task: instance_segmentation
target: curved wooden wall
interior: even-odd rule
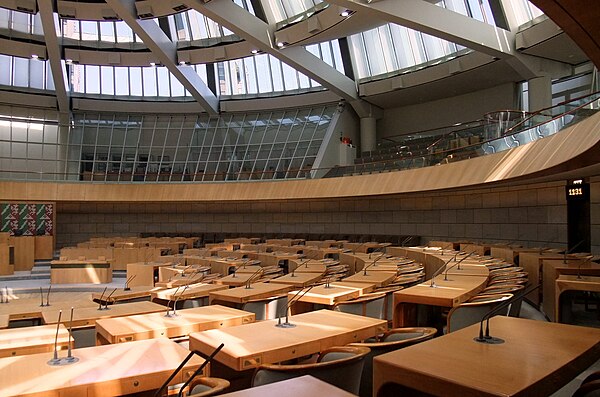
[[[254,182],[210,183],[123,184],[68,182],[0,182],[0,200],[52,201],[61,202],[147,202],[260,201],[358,197],[433,191],[447,189],[482,187],[496,183],[549,175],[598,163],[596,147],[600,141],[600,113],[554,135],[508,151],[453,163],[417,169],[377,174],[310,180]]]

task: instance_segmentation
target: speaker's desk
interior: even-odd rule
[[[356,298],[374,290],[376,284],[342,282],[335,282],[328,285],[323,284],[316,286],[297,299],[299,303],[319,304],[324,305],[331,306],[339,302]],[[288,300],[295,296],[297,292],[290,292],[288,295]],[[296,304],[293,308],[297,306]]]
[[[189,350],[196,350],[208,354],[222,343],[226,344],[215,359],[228,367],[238,371],[250,369],[264,363],[275,363],[316,353],[333,346],[339,346],[360,341],[381,333],[387,329],[387,321],[328,310],[319,310],[289,317],[290,322],[296,326],[292,328],[282,328],[276,327],[278,320],[269,320],[217,330],[211,330],[190,334]]]
[[[441,274],[435,277],[435,287],[431,287],[431,279],[425,282],[412,287],[406,288],[394,293],[394,308],[393,321],[394,327],[401,327],[415,325],[416,309],[417,304],[451,308],[464,302],[476,294],[484,288],[487,282],[489,271],[484,265],[467,264],[463,264],[460,270],[453,269],[448,272],[448,280],[444,280],[445,276]]]
[[[239,325],[254,322],[256,314],[236,309],[217,305],[177,310],[175,317],[166,317],[166,312],[144,314],[106,319],[101,319],[96,322],[96,344],[110,344],[163,337],[174,338],[186,336],[193,332]]]
[[[0,330],[0,357],[18,356],[46,352],[53,352],[57,328],[54,324],[53,325],[39,326],[17,328],[5,329]],[[68,330],[61,324],[58,331],[57,348],[60,350],[66,349],[69,343]]]
[[[433,395],[453,397],[476,396],[547,396],[560,388],[597,360],[600,354],[600,329],[500,316],[490,319],[490,335],[504,339],[506,343],[494,345],[477,343],[472,339],[479,335],[479,323],[428,341],[375,357],[373,362],[374,380],[374,396],[393,396],[402,394],[411,395],[416,390]]]
[[[190,352],[167,338],[161,338],[113,345],[99,346],[73,350],[73,355],[80,360],[70,365],[58,366],[47,365],[47,361],[53,357],[53,353],[43,353],[17,357],[0,358],[0,395],[4,397],[22,396],[33,397],[78,397],[83,396],[112,397],[158,389]],[[171,384],[183,383],[205,360],[195,356],[186,364],[184,368],[173,380]],[[59,358],[65,357],[66,353],[61,351]]]
[[[110,262],[103,260],[92,260],[55,260],[50,262],[50,284],[90,283],[97,284],[112,283],[112,271]]]
[[[373,271],[369,268],[365,274],[363,270],[359,271],[353,275],[342,279],[342,281],[347,282],[360,283],[373,284],[377,287],[383,287],[389,284],[393,281],[396,276],[396,271]]]

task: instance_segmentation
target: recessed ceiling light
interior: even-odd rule
[[[252,55],[253,54],[257,54],[259,51],[256,49],[252,49],[254,50],[251,50]]]
[[[340,15],[340,16],[344,17],[348,17],[350,15],[350,11],[349,10],[345,10],[341,12]]]
[[[39,59],[39,56],[36,54],[32,54],[31,57],[33,59]]]

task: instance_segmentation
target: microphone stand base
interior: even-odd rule
[[[71,364],[75,363],[79,361],[79,358],[72,356],[68,356],[61,360],[61,361],[65,362],[60,364],[63,365]]]
[[[505,340],[495,337],[486,337],[482,338],[476,337],[472,339],[475,341],[475,342],[489,344],[501,344],[505,343]]]
[[[286,323],[279,323],[275,325],[276,327],[283,328],[292,328],[296,327],[296,325],[288,322],[284,322]]]

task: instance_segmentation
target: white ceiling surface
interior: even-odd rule
[[[433,5],[425,0],[381,0],[368,4],[351,0],[330,0],[331,6],[306,20],[276,31],[273,23],[268,24],[248,14],[228,0],[188,0],[184,3],[176,0],[148,0],[135,2],[131,0],[110,0],[106,3],[90,3],[58,0],[58,12],[74,14],[77,18],[101,20],[136,8],[138,14],[150,11],[157,16],[173,13],[173,9],[184,4],[203,13],[231,30],[247,42],[278,58],[318,81],[339,97],[355,103],[356,110],[369,104],[385,109],[448,97],[505,83],[522,81],[541,73],[561,77],[570,74],[573,66],[587,61],[587,57],[551,20],[545,20],[519,32],[509,32],[471,19]],[[394,77],[358,84],[309,54],[300,45],[340,38],[384,24],[388,21],[401,24],[467,46],[475,51],[452,61]],[[163,35],[147,34],[139,27],[143,25],[132,10],[124,19],[138,35],[147,40],[150,53],[162,60],[198,101],[201,107],[211,113],[218,111],[217,99],[200,83],[188,75],[178,63],[177,57],[186,49],[176,48],[173,42],[165,43]],[[37,46],[44,43],[25,42],[0,37],[1,52],[20,56],[24,45]],[[58,52],[55,34],[44,37],[47,54],[52,66],[56,66]],[[0,0],[0,6],[13,9],[23,7],[37,10],[37,2],[30,0]],[[39,0],[45,28],[49,24],[48,11],[51,0]],[[61,111],[66,105],[65,93],[57,90],[57,100]],[[282,39],[296,45],[283,49],[275,48],[274,43]],[[346,7],[357,11],[348,18],[339,17],[339,11]],[[109,51],[93,50],[101,54],[114,54],[115,49]],[[64,47],[70,52],[87,50]],[[57,87],[64,86],[64,82],[58,81]],[[225,44],[236,47],[240,43]],[[240,51],[230,51],[237,56]],[[503,39],[494,41],[495,36]]]

